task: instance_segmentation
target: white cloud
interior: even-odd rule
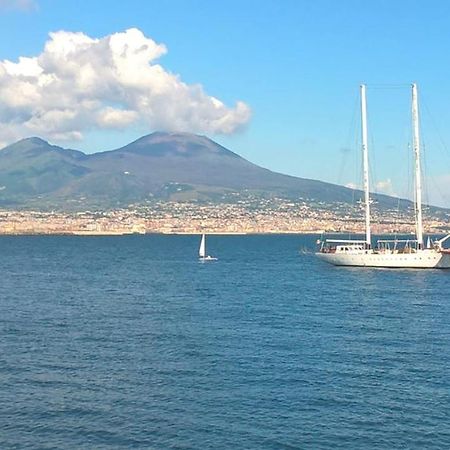
[[[349,182],[345,184],[345,188],[346,187],[350,189],[361,189],[359,188],[361,187],[356,184],[352,182]]]
[[[37,2],[33,0],[0,0],[0,10],[14,10],[29,11],[33,11],[37,9],[38,7]]]
[[[136,111],[126,110],[121,110],[115,109],[111,107],[107,107],[99,111],[97,118],[96,123],[105,128],[118,128],[125,127],[139,119],[138,118],[138,114]]]
[[[397,193],[396,195],[392,182],[393,181],[389,178],[385,180],[381,180],[375,183],[375,191],[384,194],[392,196],[397,196]]]
[[[200,84],[190,85],[182,81],[179,76],[164,69],[156,60],[168,52],[166,47],[143,35],[140,30],[134,28],[99,39],[92,38],[84,34],[62,31],[51,33],[42,53],[35,57],[20,57],[17,62],[5,60],[0,61],[0,141],[8,142],[32,134],[55,140],[82,138],[83,132],[95,129],[119,129],[132,125],[148,130],[173,130],[210,133],[233,133],[250,120],[250,108],[239,100],[234,107],[229,107],[217,98],[207,95]]]

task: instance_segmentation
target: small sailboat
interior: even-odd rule
[[[388,240],[379,240],[376,247],[372,248],[370,210],[369,171],[367,133],[366,86],[361,84],[361,120],[364,185],[365,223],[366,232],[364,240],[345,240],[341,239],[320,241],[320,249],[317,256],[329,263],[339,266],[352,266],[394,268],[435,268],[450,269],[450,249],[443,247],[443,243],[450,238],[450,234],[433,242],[429,237],[425,248],[424,243],[422,216],[422,194],[418,102],[417,88],[416,84],[412,84],[412,115],[413,143],[415,167],[415,220],[416,226],[415,239],[402,240],[398,239]]]
[[[218,259],[216,258],[206,254],[206,236],[203,232],[202,236],[199,249],[199,258],[200,262],[209,261],[215,261]]]

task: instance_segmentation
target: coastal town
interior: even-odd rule
[[[300,233],[361,233],[364,229],[364,225],[361,204],[350,206],[346,203],[325,203],[300,200],[296,202],[277,198],[263,199],[239,200],[233,203],[210,203],[157,201],[145,204],[131,205],[125,208],[97,211],[41,211],[4,209],[0,210],[0,234],[6,235],[43,234],[107,235],[141,234],[149,233],[182,234],[213,233],[222,234]],[[375,206],[372,210],[372,231],[377,234],[392,233],[408,234],[414,230],[414,211],[404,210],[380,210]],[[430,210],[425,212],[425,232],[435,234],[448,233],[450,229],[450,214],[441,209],[439,214]]]

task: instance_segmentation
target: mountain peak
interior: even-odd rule
[[[142,137],[118,150],[122,152],[137,153],[143,155],[156,157],[173,156],[191,157],[198,156],[209,156],[213,155],[240,158],[239,156],[205,136],[184,132],[162,132],[158,131]]]
[[[18,152],[41,151],[47,151],[53,147],[53,146],[46,141],[38,137],[28,137],[30,138],[25,138],[7,146],[0,151],[7,153],[12,152]]]
[[[344,202],[352,203],[362,194],[346,188],[317,181],[287,176],[264,169],[244,159],[205,136],[176,132],[156,132],[143,137],[120,149],[87,155],[81,152],[54,146],[37,137],[24,139],[0,151],[0,187],[0,204],[35,206],[40,204],[83,209],[90,205],[106,207],[164,199],[178,201],[235,201],[249,196],[267,199],[271,198],[308,199],[327,203]],[[384,196],[375,196],[381,205],[398,207],[398,200]]]
[[[136,143],[138,142],[155,143],[166,142],[184,144],[201,144],[205,145],[210,144],[218,145],[213,141],[205,136],[192,133],[184,132],[166,132],[158,131],[144,136],[135,141]]]
[[[49,155],[51,159],[55,153],[56,154],[63,158],[75,159],[79,160],[87,157],[84,153],[77,150],[66,149],[52,144],[38,137],[30,137],[19,140],[15,143],[9,145],[0,151],[4,155],[16,156],[23,155],[27,155],[27,157],[39,157],[43,155]]]
[[[37,137],[28,137],[30,138],[25,138],[17,142],[19,143],[23,142],[25,143],[29,143],[35,145],[50,145],[48,142],[41,138]]]

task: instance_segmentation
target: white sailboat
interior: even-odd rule
[[[422,203],[421,169],[417,85],[412,84],[412,108],[413,142],[415,165],[415,220],[416,224],[415,239],[407,239],[379,240],[375,248],[371,245],[369,168],[367,136],[366,87],[362,84],[360,88],[361,96],[361,114],[362,136],[363,170],[365,214],[365,240],[326,240],[320,242],[320,250],[316,255],[327,262],[339,266],[353,266],[395,268],[450,268],[450,249],[443,248],[443,244],[450,236],[431,242],[429,238],[425,248],[423,242]]]
[[[202,234],[202,236],[199,249],[199,259],[201,262],[206,261],[215,261],[218,259],[215,257],[213,257],[206,254],[206,235],[204,234]]]

